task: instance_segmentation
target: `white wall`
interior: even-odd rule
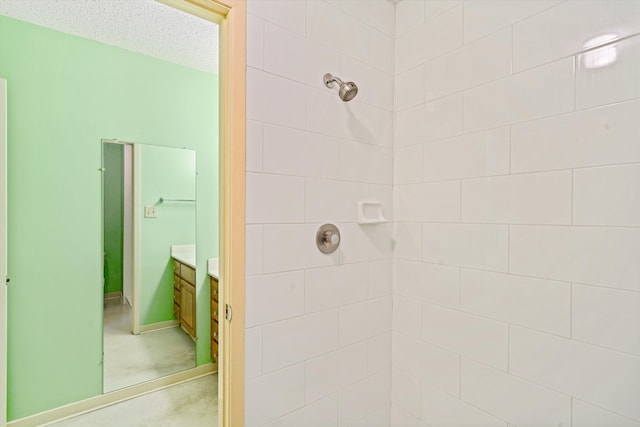
[[[358,226],[356,222],[357,201],[367,199],[382,200],[387,216],[392,214],[392,176],[394,5],[386,0],[341,1],[301,0],[277,1],[249,0],[247,62],[247,239],[246,426],[318,426],[388,426],[390,414],[391,364],[392,224]],[[322,255],[315,245],[315,231],[325,222],[337,223],[342,235],[341,248],[333,255]],[[323,87],[322,77],[327,71],[357,83],[361,92],[350,104],[340,101],[336,92]]]
[[[404,0],[397,5],[394,168],[395,250],[393,336],[392,426],[640,426],[640,104],[640,1],[539,0],[535,1],[438,1]],[[607,34],[628,38],[613,45],[589,51],[584,48],[591,38]],[[592,68],[611,59],[612,64]]]

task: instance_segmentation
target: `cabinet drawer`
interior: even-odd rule
[[[219,287],[218,282],[216,279],[212,278],[210,279],[211,287],[211,298],[216,301],[219,301]]]
[[[178,261],[174,259],[173,262],[173,271],[175,275],[180,275],[180,269],[181,263]]]
[[[173,278],[173,280],[174,288],[179,290],[180,288],[180,276],[174,273]]]
[[[180,276],[186,281],[193,285],[195,285],[195,270],[192,268],[184,264],[181,264],[180,271]]]
[[[219,327],[218,322],[212,319],[211,322],[211,339],[217,342],[219,342]]]
[[[216,321],[217,322],[219,321],[218,304],[218,303],[219,302],[211,300],[211,312],[210,314],[212,319]]]

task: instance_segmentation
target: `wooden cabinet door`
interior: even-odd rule
[[[196,295],[195,286],[192,285],[183,280],[181,281],[180,304],[180,322],[190,335],[195,337],[196,313]]]

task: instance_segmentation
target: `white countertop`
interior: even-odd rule
[[[171,257],[195,269],[196,267],[196,256],[195,245],[171,245]]]
[[[217,258],[212,258],[207,260],[208,274],[216,279],[219,279],[219,259]]]

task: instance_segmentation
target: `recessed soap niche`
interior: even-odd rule
[[[384,223],[388,222],[384,214],[382,203],[378,201],[358,201],[358,224],[371,224]]]

